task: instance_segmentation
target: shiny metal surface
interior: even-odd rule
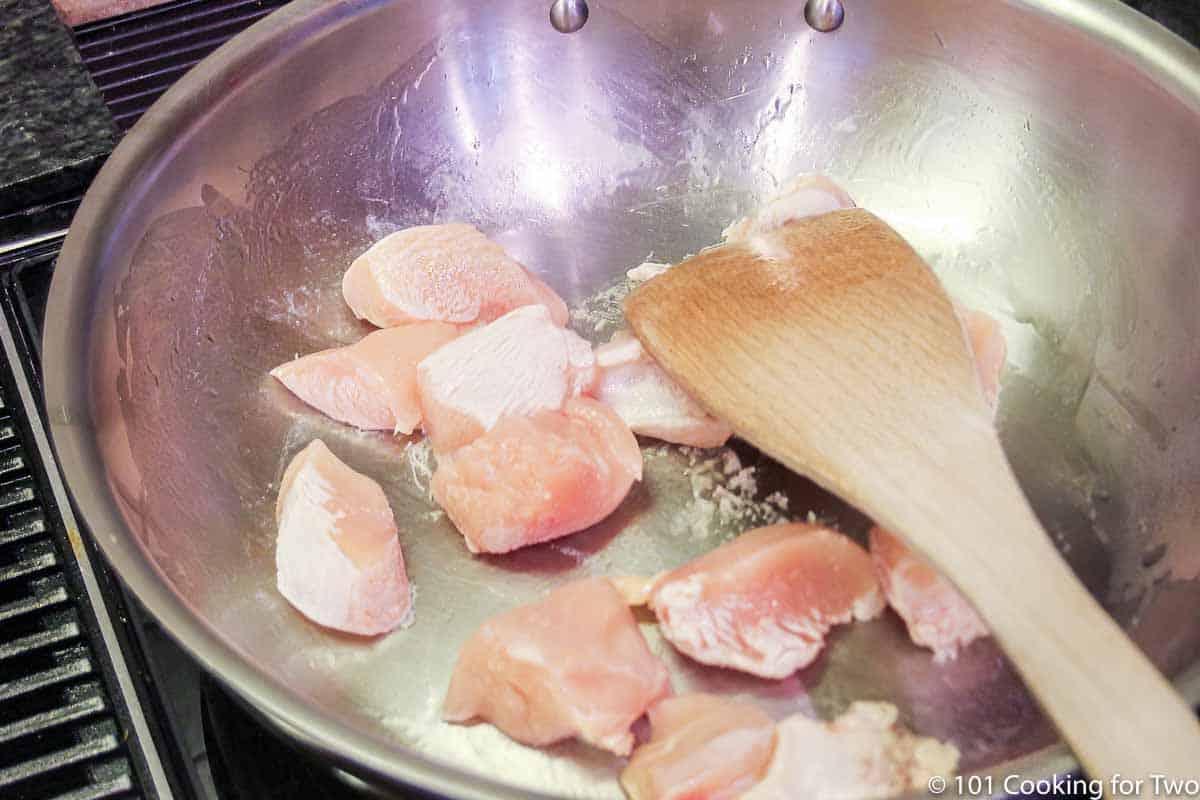
[[[843,24],[845,16],[845,9],[841,0],[807,0],[804,7],[805,20],[814,29],[821,32],[832,32]]]
[[[577,35],[559,35],[540,0],[298,0],[236,39],[181,80],[126,137],[87,195],[56,267],[45,347],[47,405],[54,439],[74,497],[107,558],[160,621],[217,674],[295,736],[365,777],[467,797],[617,797],[616,760],[575,744],[538,751],[517,746],[487,726],[453,727],[438,722],[439,705],[458,646],[484,618],[580,574],[647,572],[677,564],[779,511],[778,491],[796,517],[811,510],[861,534],[863,519],[737,444],[740,461],[757,467],[755,493],[726,457],[646,445],[646,477],[612,518],[577,536],[501,558],[472,558],[428,499],[428,464],[406,440],[346,430],[301,406],[265,375],[279,361],[361,335],[337,292],[342,269],[370,241],[405,224],[466,219],[489,232],[575,304],[574,327],[595,340],[611,331],[623,271],[645,259],[675,260],[715,240],[726,223],[797,171],[825,170],[915,243],[960,300],[999,315],[1012,345],[999,419],[1007,449],[1032,502],[1073,566],[1193,701],[1200,697],[1200,494],[1200,361],[1196,361],[1200,185],[1200,54],[1123,6],[1101,0],[857,2],[836,34],[812,32],[798,4],[751,2],[606,0]],[[1066,768],[1068,759],[994,646],[983,641],[946,666],[911,645],[892,616],[841,630],[818,663],[779,684],[695,667],[645,632],[672,667],[677,689],[697,687],[752,696],[778,715],[801,709],[831,715],[855,698],[893,699],[916,730],[955,741],[968,769],[1036,775]],[[316,629],[290,610],[274,590],[272,502],[283,464],[314,436],[387,488],[417,593],[415,625],[378,641],[361,642]]]
[[[589,7],[586,0],[554,0],[550,10],[550,20],[553,27],[561,33],[574,33],[581,29],[588,19],[589,15]]]

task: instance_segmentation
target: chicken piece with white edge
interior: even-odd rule
[[[610,582],[602,578],[586,578],[559,587],[533,603],[504,612],[486,621],[461,649],[443,708],[443,718],[450,722],[487,721],[518,742],[533,746],[545,746],[574,737],[619,755],[628,755],[634,744],[631,726],[655,702],[671,693],[667,668],[651,653],[629,608]]]
[[[774,752],[764,778],[741,796],[741,800],[847,800],[872,800],[891,797],[913,791],[925,791],[933,777],[948,778],[957,770],[959,754],[955,747],[932,738],[917,736],[900,726],[896,707],[888,703],[859,701],[852,704],[846,712],[831,722],[822,722],[799,715],[790,716],[777,725]]]
[[[638,339],[627,331],[618,331],[607,344],[596,348],[595,355],[598,372],[594,395],[618,414],[634,433],[678,444],[702,448],[722,446],[730,437],[733,430],[728,424],[709,414],[657,365],[645,351]]]
[[[519,308],[483,327],[472,330],[430,354],[417,367],[417,384],[425,430],[437,452],[451,452],[492,429],[504,416],[528,416],[541,411],[560,410],[570,398],[590,391],[596,378],[595,358],[590,344],[570,330],[557,326],[546,307],[535,305]]]
[[[387,430],[399,434],[409,434],[421,424],[421,416],[416,384],[416,366],[423,358],[458,335],[460,327],[438,322],[424,322],[372,332],[356,343],[302,356],[273,369],[270,373],[300,399],[333,419],[364,430]]]
[[[637,748],[619,779],[630,800],[734,800],[763,777],[773,750],[775,724],[771,718],[752,704],[732,698],[702,693],[693,693],[663,699],[650,708],[648,715],[651,727],[651,739]]]
[[[791,221],[855,207],[855,203],[847,192],[826,176],[815,174],[805,174],[788,181],[751,216],[743,218],[733,223],[722,232],[726,243],[745,242],[782,226]]]
[[[379,635],[406,623],[410,617],[412,595],[399,542],[397,526],[383,490],[375,481],[357,472],[338,459],[321,440],[314,440],[291,460],[281,481],[276,507],[278,534],[276,546],[277,589],[299,612],[322,626],[358,635]]]
[[[456,223],[412,227],[387,235],[354,260],[343,278],[343,297],[356,316],[382,328],[418,321],[439,321],[458,324],[489,322],[522,305],[545,305],[558,326],[567,324],[567,307],[560,297],[547,285],[470,224]]]
[[[766,678],[782,679],[814,661],[824,647],[826,634],[836,625],[873,618],[882,612],[885,602],[868,552],[844,535],[818,525],[787,523],[755,529],[689,563],[654,580],[648,595],[648,604],[657,616],[663,636],[682,652],[700,663],[731,668]],[[636,600],[645,592],[633,579],[622,579],[622,596]]]
[[[508,416],[490,431],[452,453],[441,455],[432,483],[433,496],[459,530],[472,553],[503,553],[577,532],[604,519],[622,502],[634,482],[642,478],[642,455],[635,438],[623,421],[610,409],[589,397],[570,398],[562,411],[543,411],[531,416]]]

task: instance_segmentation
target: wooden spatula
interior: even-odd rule
[[[1200,776],[1200,728],[1190,708],[1085,590],[1059,556],[1018,487],[993,428],[963,329],[942,287],[925,263],[895,231],[870,213],[855,209],[797,221],[749,242],[709,249],[640,287],[626,300],[625,313],[638,337],[666,371],[746,440],[842,497],[903,538],[952,579],[971,600],[1092,777],[1108,782],[1114,775],[1143,780],[1141,797],[1153,796],[1152,772],[1179,779]]]

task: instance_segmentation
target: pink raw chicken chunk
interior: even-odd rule
[[[432,483],[433,496],[462,533],[471,552],[501,553],[566,535],[593,525],[609,515],[622,502],[633,482],[642,478],[642,459],[635,437],[613,411],[590,398],[569,399],[563,411],[545,411],[529,417],[507,417],[489,432],[453,453],[441,456]]]
[[[977,372],[985,398],[995,413],[1000,391],[1000,378],[1007,354],[1007,344],[999,323],[992,317],[984,312],[958,308],[975,360]]]
[[[663,635],[678,649],[701,663],[733,668],[766,678],[782,679],[812,662],[823,648],[825,635],[834,625],[873,618],[883,610],[884,602],[868,552],[845,536],[822,526],[803,524],[780,524],[753,530],[658,579],[649,595],[649,606],[656,612]],[[637,595],[627,584],[626,596]]]
[[[421,423],[421,415],[416,384],[416,365],[426,356],[458,335],[460,328],[440,322],[426,322],[373,332],[354,344],[306,355],[275,368],[271,373],[299,398],[331,418],[365,430],[387,430],[408,435]]]
[[[752,217],[743,218],[727,227],[723,233],[726,242],[743,242],[779,227],[790,221],[855,207],[854,201],[843,189],[826,176],[815,174],[798,176],[782,186]]]
[[[538,602],[514,609],[488,620],[463,647],[453,674],[443,709],[444,720],[461,723],[477,718],[489,722],[518,742],[542,747],[574,736],[619,755],[629,755],[634,739],[629,727],[656,701],[670,693],[668,670],[650,651],[630,611],[612,585],[603,578],[587,578],[555,589]]]
[[[697,693],[662,699],[648,711],[652,732],[651,739],[635,751],[619,780],[631,800],[734,800],[763,777],[772,753],[775,725],[771,718],[751,704],[722,696]]]
[[[889,603],[905,622],[913,643],[933,649],[937,661],[955,658],[960,649],[976,639],[989,635],[988,629],[973,607],[952,583],[929,565],[898,538],[882,528],[874,527],[870,534],[870,549],[880,581]],[[994,409],[998,398],[1000,374],[1006,358],[1006,343],[998,323],[983,312],[959,310],[975,357],[977,369],[985,397]]]
[[[545,306],[527,306],[515,310],[488,325],[475,329],[435,351],[417,366],[417,383],[426,432],[438,453],[453,451],[477,438],[507,416],[527,416],[544,410],[559,410],[573,396],[589,391],[595,381],[595,359],[590,345],[572,331],[557,326]]]
[[[323,626],[360,635],[384,634],[406,622],[412,605],[411,591],[392,513],[380,485],[341,462],[320,440],[315,440],[292,459],[282,478],[276,508],[278,535],[276,549],[277,583],[280,593],[304,615]]]
[[[343,296],[356,316],[384,328],[416,321],[430,320],[461,324],[491,321],[518,307],[534,304],[546,305],[557,324],[566,325],[567,307],[554,291],[470,224],[441,224],[406,228],[379,240],[353,262],[343,279]]]
[[[897,709],[890,704],[879,702],[856,702],[842,715],[828,724],[795,714],[777,725],[775,749],[764,779],[741,796],[741,800],[832,800],[888,798],[913,790],[925,791],[931,778],[938,775],[946,779],[957,770],[958,752],[954,747],[931,738],[916,736],[897,725]]]
[[[990,635],[987,627],[971,605],[952,583],[929,565],[892,534],[880,527],[874,527],[870,534],[870,549],[880,580],[889,603],[905,622],[911,639],[915,644],[932,649],[938,662],[955,658],[960,649],[976,639]]]
[[[704,448],[722,446],[730,437],[733,431],[728,424],[708,414],[650,358],[636,338],[627,331],[619,331],[608,343],[597,348],[595,356],[599,374],[594,391],[596,397],[615,411],[635,433],[679,444]]]

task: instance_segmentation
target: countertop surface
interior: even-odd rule
[[[0,238],[7,233],[3,218],[16,210],[81,193],[120,136],[101,97],[74,48],[69,29],[61,22],[49,0],[0,0],[0,127]],[[1154,18],[1192,42],[1200,46],[1200,0],[1127,0],[1128,5]]]
[[[117,131],[100,95],[81,62],[66,26],[60,21],[48,0],[0,0],[0,193],[0,215],[58,196],[83,190],[117,141]]]

